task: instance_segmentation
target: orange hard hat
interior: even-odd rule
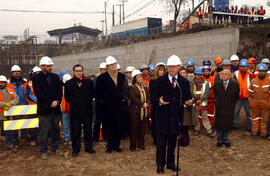
[[[253,64],[256,63],[256,59],[254,58],[249,58],[248,61],[249,64]]]
[[[222,63],[223,59],[221,57],[217,57],[215,60],[215,64]]]

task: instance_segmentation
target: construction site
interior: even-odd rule
[[[102,20],[102,29],[98,29],[96,26],[88,27],[78,24],[68,27],[49,27],[43,31],[49,39],[53,39],[51,43],[39,42],[41,35],[29,35],[13,44],[8,43],[6,39],[0,40],[0,75],[10,76],[12,65],[19,65],[22,70],[22,78],[30,79],[29,74],[34,67],[39,65],[40,59],[44,56],[49,56],[54,61],[53,72],[58,74],[64,70],[72,75],[75,63],[83,65],[85,76],[97,75],[100,63],[104,62],[105,58],[111,55],[115,57],[123,70],[131,65],[138,69],[143,64],[155,64],[166,60],[173,54],[179,56],[184,64],[189,59],[194,59],[196,67],[200,67],[203,61],[208,60],[214,63],[215,58],[229,59],[234,54],[242,59],[255,58],[258,65],[263,58],[270,58],[270,1],[247,2],[234,0],[221,1],[205,0],[201,1],[195,1],[195,5],[188,2],[189,12],[175,22],[171,15],[168,23],[159,16],[149,17],[139,16],[134,20],[124,20],[125,15],[119,4],[115,6],[120,6],[120,24],[116,24],[114,17],[110,32],[104,26],[106,18]],[[106,141],[98,142],[95,148],[96,154],[92,155],[82,152],[75,158],[71,156],[72,146],[63,145],[64,134],[61,130],[61,141],[59,147],[64,153],[61,157],[48,152],[49,160],[40,160],[39,146],[30,146],[28,141],[20,140],[19,151],[15,153],[5,148],[5,137],[0,135],[0,176],[41,176],[45,175],[58,176],[81,176],[85,175],[94,176],[151,176],[156,175],[156,148],[149,132],[145,138],[145,151],[137,150],[133,153],[129,149],[129,138],[122,140],[121,145],[123,153],[114,152],[109,155],[105,153],[106,147]],[[251,137],[246,125],[245,113],[242,108],[240,115],[239,130],[231,132],[230,139],[232,144],[232,148],[216,148],[216,139],[209,139],[206,135],[196,136],[192,135],[194,131],[190,132],[190,145],[186,147],[180,147],[180,165],[181,171],[179,175],[190,176],[270,176],[270,146],[268,140],[257,137]],[[261,25],[258,20],[262,15],[258,14],[254,15],[248,14],[241,16],[250,18],[254,16],[255,21],[248,23],[232,23],[233,14],[217,10],[218,7],[228,7],[236,6],[243,7],[247,6],[250,10],[254,6],[258,11],[262,5],[267,10]],[[218,15],[229,16],[227,23],[223,18],[221,23],[213,22],[213,14],[218,21]],[[175,172],[165,169],[165,176],[175,175]],[[108,7],[109,1],[105,2],[105,13],[112,9]],[[199,9],[203,10],[202,21],[199,20]],[[47,10],[33,11],[33,13],[47,13]],[[64,13],[60,8],[59,12],[52,10],[53,14]],[[120,1],[124,10],[124,4],[128,1]],[[143,6],[152,5],[150,1]],[[6,9],[5,13],[14,13]],[[115,14],[114,7],[111,14]],[[216,6],[216,10],[209,10]],[[211,64],[213,70],[215,65]],[[101,13],[103,19],[104,12]]]

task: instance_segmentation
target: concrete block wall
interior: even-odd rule
[[[153,48],[156,47],[155,58],[151,61],[155,64],[163,60],[167,60],[168,57],[174,54],[179,56],[184,63],[190,58],[194,59],[197,66],[201,66],[203,60],[208,59],[213,62],[216,57],[229,58],[232,54],[236,54],[239,44],[239,28],[229,27],[230,28],[225,28],[180,35],[175,37],[148,41],[129,45],[112,48],[97,50],[78,54],[61,56],[53,58],[54,64],[54,71],[58,73],[64,69],[71,73],[73,65],[79,63],[84,66],[86,74],[92,74],[98,72],[98,65],[109,55],[115,56],[124,71],[126,66],[132,65],[138,68],[143,64],[145,64],[149,61]]]

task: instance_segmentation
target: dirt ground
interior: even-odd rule
[[[82,151],[77,158],[71,157],[71,147],[61,144],[60,147],[65,152],[66,156],[57,156],[50,153],[48,160],[41,160],[39,156],[39,148],[26,145],[21,146],[18,153],[14,153],[5,149],[3,138],[0,144],[0,176],[59,176],[106,176],[152,176],[156,175],[155,154],[155,147],[150,136],[146,134],[146,151],[139,150],[132,153],[129,149],[129,141],[128,139],[121,142],[121,146],[125,151],[122,153],[105,154],[105,142],[98,143],[94,148],[98,153],[91,155]],[[186,176],[270,176],[270,141],[257,137],[251,137],[245,130],[246,126],[243,118],[241,118],[240,125],[240,130],[233,131],[230,137],[232,147],[228,149],[224,147],[220,148],[216,148],[216,139],[211,139],[203,134],[199,136],[191,136],[191,142],[190,146],[184,148],[180,148],[180,166],[182,170],[179,175]],[[165,176],[171,176],[176,174],[172,171],[165,169]]]

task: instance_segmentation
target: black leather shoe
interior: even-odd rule
[[[230,143],[225,143],[225,147],[230,148],[231,147]]]
[[[76,152],[72,152],[72,157],[77,157],[78,155],[78,153]]]
[[[222,147],[223,145],[223,143],[218,143],[217,142],[216,147]]]
[[[88,149],[90,150],[86,150],[84,151],[91,154],[95,154],[97,152],[93,149]]]
[[[167,169],[169,169],[173,171],[177,171],[177,167],[174,165],[169,165],[168,164]],[[182,171],[180,170],[182,169],[178,168],[179,171]]]
[[[158,167],[157,169],[157,173],[160,174],[164,174],[164,168]]]
[[[124,151],[120,148],[116,148],[115,151],[119,153],[123,152]]]
[[[107,154],[112,153],[112,150],[108,148],[107,147],[106,152]]]

